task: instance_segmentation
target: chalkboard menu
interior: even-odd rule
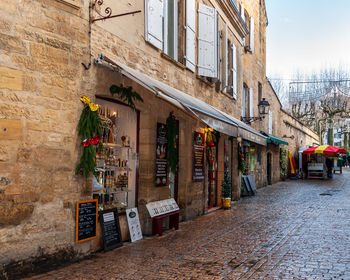
[[[193,147],[193,165],[192,169],[193,177],[193,181],[203,181],[204,179],[204,134],[202,133],[194,132]]]
[[[104,249],[105,251],[113,249],[122,246],[122,239],[120,229],[119,220],[118,216],[117,209],[108,209],[110,210],[105,210],[100,212],[100,221],[103,235],[103,239]]]
[[[158,186],[167,186],[168,171],[167,164],[168,166],[167,157],[167,142],[166,135],[167,129],[165,124],[157,123],[157,128],[156,149],[156,156],[155,185]]]
[[[98,199],[93,199],[95,200],[78,201],[76,205],[76,242],[79,243],[93,239],[97,237],[98,210]]]

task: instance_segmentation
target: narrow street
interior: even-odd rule
[[[342,174],[335,174],[333,180],[300,180],[283,182],[258,190],[257,196],[243,199],[233,204],[231,211],[218,210],[193,221],[181,223],[179,230],[166,232],[162,237],[152,237],[133,244],[125,243],[123,247],[106,253],[100,253],[95,257],[43,275],[36,276],[30,279],[350,279],[350,218],[350,170],[346,167]]]

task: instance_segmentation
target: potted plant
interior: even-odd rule
[[[224,179],[221,186],[222,186],[222,207],[225,209],[230,209],[231,207],[231,179],[229,175],[228,168],[225,168],[224,175]]]

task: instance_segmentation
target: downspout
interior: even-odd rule
[[[91,55],[92,57],[91,52],[91,32],[92,18],[91,20],[92,12],[92,5],[91,1],[93,0],[90,0],[89,3],[89,29],[88,33],[89,43],[89,62],[87,66],[86,64],[82,62],[81,64],[82,64],[85,70],[89,70],[91,66]]]

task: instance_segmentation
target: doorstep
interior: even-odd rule
[[[207,212],[208,214],[213,212],[217,210],[223,208],[220,206],[216,207],[213,207],[207,210],[209,211]]]

